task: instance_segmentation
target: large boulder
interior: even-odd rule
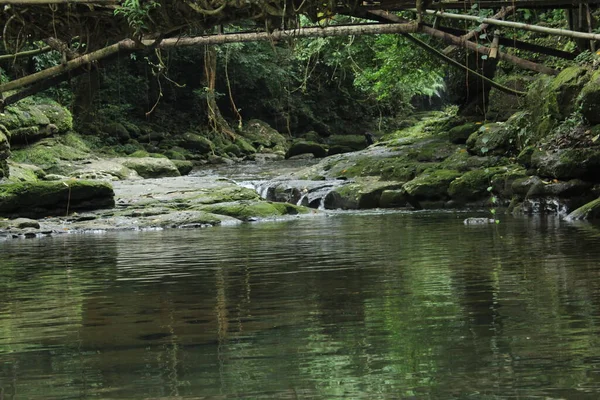
[[[452,170],[438,169],[440,170],[428,170],[414,179],[404,184],[403,187],[404,191],[413,199],[418,201],[423,200],[444,200],[448,198],[448,190],[452,181],[461,176],[460,171]]]
[[[123,166],[135,171],[143,178],[150,178],[173,177],[181,175],[176,165],[170,160],[166,158],[143,157],[141,158],[132,158],[122,159]]]
[[[589,83],[587,83],[581,92],[578,101],[578,105],[584,117],[592,124],[600,124],[600,71],[597,71],[592,77]]]
[[[114,207],[114,194],[111,184],[104,182],[75,180],[48,182],[44,181],[0,184],[0,215],[6,217],[16,216],[34,218],[65,215],[70,211],[89,210],[110,207]]]
[[[324,208],[329,209],[368,209],[380,207],[380,202],[382,195],[385,191],[401,189],[402,183],[394,182],[379,181],[375,179],[365,179],[363,178],[351,183],[336,188],[327,194],[324,200]]]
[[[535,149],[531,157],[531,163],[533,167],[537,169],[538,176],[555,178],[561,180],[566,180],[580,178],[585,180],[596,181],[600,181],[600,147],[588,147],[586,148],[571,148],[552,150],[545,150]]]

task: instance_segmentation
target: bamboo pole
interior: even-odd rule
[[[49,46],[45,46],[45,47],[40,48],[21,52],[13,54],[8,54],[0,55],[0,62],[8,60],[12,60],[18,58],[28,57],[47,52],[52,50],[53,49]]]
[[[469,41],[465,41],[458,37],[442,31],[431,28],[427,26],[422,26],[421,28],[422,32],[452,44],[459,46],[465,47],[470,50],[488,56],[490,55],[491,49]],[[549,75],[558,75],[558,71],[540,64],[511,55],[504,52],[498,52],[498,59],[504,61],[514,64],[522,68]]]
[[[527,24],[509,21],[491,19],[489,18],[481,18],[476,16],[455,14],[440,11],[430,10],[425,10],[426,13],[432,15],[443,18],[474,21],[491,25],[520,29],[552,35],[569,37],[581,39],[596,40],[600,40],[600,34],[581,32],[570,30],[544,27],[536,25]],[[418,11],[415,9],[411,9],[411,11]]]
[[[487,29],[491,24],[481,23],[477,28],[470,31],[461,37],[465,40],[470,40],[482,31]],[[502,19],[514,11],[516,7],[511,6],[505,7],[499,12],[490,18],[493,19],[498,20]],[[444,49],[443,53],[447,55],[453,51],[457,46],[452,45]]]

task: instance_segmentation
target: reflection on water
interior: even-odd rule
[[[0,243],[0,399],[162,398],[393,399],[600,399],[600,231],[593,225],[567,225],[555,219],[508,219],[498,226],[463,226],[461,215],[424,214],[345,215],[223,228],[79,236],[75,235]]]

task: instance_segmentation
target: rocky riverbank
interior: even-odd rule
[[[104,124],[97,135],[87,136],[74,133],[70,113],[53,102],[33,103],[29,100],[0,114],[0,168],[1,172],[0,203],[0,228],[5,236],[40,234],[44,232],[181,227],[197,227],[311,213],[310,209],[431,208],[484,208],[495,214],[501,207],[513,213],[558,215],[576,219],[593,219],[599,215],[600,177],[600,72],[572,66],[554,78],[542,77],[530,80],[528,96],[521,99],[491,90],[489,111],[495,122],[454,112],[434,112],[412,117],[406,128],[382,136],[377,143],[363,150],[360,136],[322,138],[313,131],[291,140],[260,121],[251,121],[233,137],[205,137],[191,131],[173,135],[156,132],[158,128],[119,123]],[[265,163],[285,158],[306,156],[321,158],[319,163],[266,180],[243,186],[212,176],[186,176],[193,168],[212,164]],[[112,147],[106,144],[113,139],[117,141]]]

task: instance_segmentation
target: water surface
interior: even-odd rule
[[[343,213],[322,217],[197,230],[177,230],[63,236],[0,242],[0,399],[178,399],[270,399],[600,399],[600,228],[587,224],[567,224],[555,219],[504,219],[499,226],[463,226],[464,214],[440,213]]]

